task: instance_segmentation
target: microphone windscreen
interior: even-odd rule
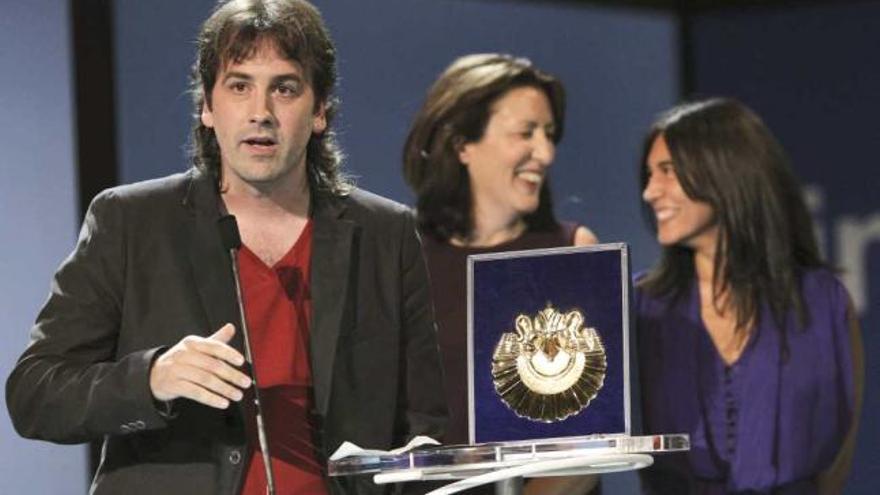
[[[218,221],[218,228],[223,245],[226,250],[239,249],[242,244],[235,216],[231,215],[222,216]]]

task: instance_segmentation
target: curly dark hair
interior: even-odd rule
[[[713,271],[716,284],[713,291],[716,295],[727,289],[736,313],[736,328],[743,329],[758,316],[762,304],[766,302],[780,328],[789,310],[794,310],[803,324],[809,316],[801,298],[800,279],[803,269],[826,266],[819,253],[810,216],[785,151],[758,115],[737,100],[722,98],[714,98],[676,106],[660,116],[645,137],[640,165],[642,191],[649,179],[645,163],[654,141],[662,135],[668,145],[677,176],[683,190],[692,200],[708,203],[713,209],[718,226],[719,236]],[[685,296],[694,280],[693,252],[687,246],[673,245],[664,248],[659,261],[640,285],[654,295],[671,295],[673,301]],[[647,204],[644,211],[650,225],[656,232],[656,221]]]
[[[197,56],[191,72],[191,88],[194,110],[190,149],[191,164],[215,177],[218,188],[223,185],[220,151],[214,130],[203,125],[200,116],[204,105],[211,106],[211,91],[222,68],[229,63],[238,63],[254,55],[261,43],[268,41],[274,44],[280,53],[302,65],[316,97],[316,105],[323,103],[327,121],[327,129],[322,133],[312,135],[307,145],[306,160],[310,190],[314,193],[345,194],[350,188],[347,177],[341,172],[342,154],[330,125],[338,110],[339,100],[332,94],[337,82],[336,49],[320,14],[316,8],[304,0],[233,0],[219,4],[202,26],[197,39]]]
[[[534,87],[544,92],[549,100],[555,123],[554,143],[558,143],[563,135],[565,104],[565,92],[560,80],[535,68],[529,60],[504,54],[474,54],[458,58],[443,72],[430,88],[423,106],[417,114],[411,127],[403,151],[403,168],[405,179],[417,197],[417,218],[420,230],[443,242],[454,236],[468,238],[473,228],[471,188],[468,173],[459,160],[458,152],[463,144],[481,140],[491,115],[492,105],[509,91],[522,87]],[[551,230],[559,227],[553,213],[552,200],[549,187],[546,181],[541,187],[538,209],[523,218],[530,230]]]

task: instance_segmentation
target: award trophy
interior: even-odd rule
[[[376,453],[333,460],[328,467],[330,475],[374,473],[376,483],[422,480],[458,480],[430,493],[439,495],[454,493],[478,485],[495,482],[497,493],[518,494],[524,477],[567,475],[623,471],[642,468],[653,463],[651,454],[689,449],[689,437],[683,434],[632,436],[631,416],[629,303],[632,292],[627,245],[618,243],[475,255],[468,258],[468,319],[469,445],[435,446],[398,453]]]

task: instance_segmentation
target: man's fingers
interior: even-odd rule
[[[188,366],[196,368],[201,370],[207,374],[218,377],[224,381],[234,385],[240,388],[248,388],[251,384],[251,380],[249,376],[224,361],[206,353],[186,353],[179,356],[179,362]]]
[[[209,390],[194,383],[184,380],[179,380],[177,384],[178,396],[190,399],[209,406],[220,409],[226,409],[230,403],[228,399],[214,393]]]
[[[243,397],[242,389],[250,385],[250,379],[224,362],[204,355],[189,353],[176,360],[162,361],[161,356],[151,371],[150,380],[151,391],[157,400],[171,400],[181,397],[191,399],[213,407],[226,408],[230,400],[239,402]],[[232,377],[228,380],[222,377],[221,372]],[[219,373],[211,370],[223,370]]]
[[[237,401],[242,400],[243,394],[240,388],[220,378],[216,375],[201,368],[190,366],[183,366],[178,373],[178,379],[192,383],[199,387],[204,388],[213,393],[226,399]]]
[[[228,323],[224,325],[207,339],[218,341],[223,343],[227,343],[231,340],[235,333],[235,327],[232,323]]]
[[[244,356],[228,344],[235,334],[235,327],[231,324],[226,324],[208,338],[193,335],[187,336],[170,349],[158,357],[150,372],[150,387],[154,397],[158,400],[172,400],[178,397],[185,397],[213,407],[227,408],[229,400],[239,401],[243,396],[241,390],[253,385],[250,377],[238,369],[245,361]]]
[[[216,332],[206,339],[193,339],[191,345],[200,352],[212,355],[229,363],[235,366],[240,366],[244,364],[245,360],[243,356],[235,349],[228,345],[235,333],[235,329],[234,325],[227,323]]]

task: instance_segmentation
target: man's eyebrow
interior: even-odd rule
[[[287,82],[285,81],[303,82],[304,78],[300,74],[294,73],[284,73],[286,74],[281,74],[273,77],[272,80],[274,83]]]
[[[304,80],[301,75],[293,72],[276,75],[272,79],[273,83],[288,81],[302,82]],[[230,71],[223,75],[223,81],[231,79],[240,79],[249,81],[255,78],[251,75],[243,72],[235,71]]]
[[[241,72],[233,71],[225,73],[223,77],[223,81],[226,81],[230,79],[236,79],[251,80],[254,78],[248,74]]]

